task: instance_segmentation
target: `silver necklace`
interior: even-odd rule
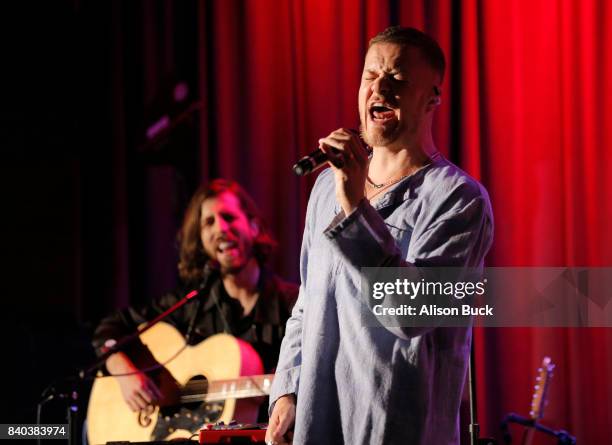
[[[411,174],[406,174],[396,179],[392,179],[382,183],[378,184],[374,183],[368,176],[367,179],[366,177],[367,185],[374,189],[380,189],[384,187],[400,181],[406,177],[410,175]]]

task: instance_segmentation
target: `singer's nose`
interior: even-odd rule
[[[392,88],[391,85],[391,81],[386,75],[381,75],[371,84],[372,91],[377,94],[384,95],[390,93]]]

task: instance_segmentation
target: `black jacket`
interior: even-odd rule
[[[262,268],[259,284],[260,294],[254,310],[247,317],[243,317],[241,304],[227,295],[220,279],[213,285],[210,295],[202,300],[201,304],[197,301],[190,302],[179,309],[164,320],[185,335],[192,319],[200,309],[189,344],[196,344],[212,335],[224,332],[224,317],[232,335],[251,343],[260,356],[266,372],[272,372],[276,366],[282,339],[284,335],[285,325],[297,298],[298,286],[284,281]],[[139,325],[152,319],[173,305],[189,292],[198,288],[200,283],[188,283],[180,286],[173,292],[166,294],[147,305],[138,308],[128,307],[103,319],[95,331],[93,338],[93,345],[99,355],[103,351],[105,342],[110,339],[117,340],[135,331]],[[135,345],[124,350],[129,356],[131,350],[141,345]]]

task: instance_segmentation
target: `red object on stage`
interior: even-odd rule
[[[227,444],[238,443],[243,444],[247,443],[254,444],[265,444],[265,437],[267,425],[263,424],[250,424],[224,425],[215,425],[211,424],[200,430],[199,437],[199,442],[201,445],[218,444]]]

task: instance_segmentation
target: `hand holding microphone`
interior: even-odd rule
[[[311,171],[319,167],[328,161],[332,164],[332,169],[335,175],[336,193],[337,200],[346,215],[353,211],[365,196],[364,190],[368,169],[370,151],[361,139],[357,131],[341,128],[334,131],[326,137],[319,140],[319,150],[321,154],[316,154],[319,163],[311,162]]]
[[[309,174],[324,166],[326,162],[330,162],[337,168],[342,168],[344,165],[344,160],[339,156],[341,151],[332,145],[331,150],[333,155],[328,155],[325,151],[320,148],[303,157],[294,164],[293,170],[297,176],[304,176]],[[350,129],[345,131],[357,135],[359,134],[357,130]],[[370,147],[365,146],[367,154],[369,155],[371,151]]]

